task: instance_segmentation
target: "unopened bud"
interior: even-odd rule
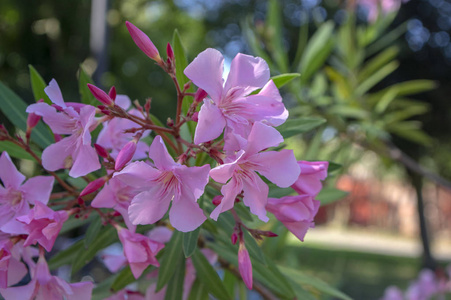
[[[27,119],[27,128],[30,129],[34,128],[37,125],[41,118],[42,117],[33,113],[29,113]]]
[[[94,147],[98,155],[103,158],[108,158],[109,154],[105,148],[98,144],[94,144]]]
[[[56,142],[58,142],[62,140],[62,136],[58,134],[54,134],[55,143]]]
[[[159,63],[161,63],[161,58],[157,49],[148,36],[138,28],[130,22],[126,21],[126,26],[132,38],[137,46],[150,58],[154,60]]]
[[[173,127],[174,125],[174,121],[170,118],[168,118],[167,121],[167,126],[169,127]]]
[[[214,196],[212,200],[212,204],[216,206],[218,206],[221,202],[223,198],[223,196],[219,195],[215,196]]]
[[[235,245],[238,239],[238,236],[236,232],[233,232],[231,236],[231,241],[233,245]]]
[[[186,82],[188,83],[184,84],[184,91],[188,90],[190,88],[191,84],[190,82]]]
[[[116,98],[117,93],[116,95],[116,90],[114,86],[112,86],[108,94],[109,98],[110,97],[114,102]]]
[[[104,92],[104,91],[93,85],[88,83],[87,85],[89,89],[95,98],[102,103],[108,106],[114,106],[114,102],[110,97],[109,95]]]
[[[105,183],[107,180],[107,178],[105,177],[101,177],[89,183],[81,192],[79,196],[82,197],[86,195],[94,192],[101,188]]]
[[[127,143],[120,151],[116,159],[115,166],[115,170],[119,170],[123,168],[133,157],[135,153],[137,146],[137,142],[134,138],[133,140]]]
[[[151,100],[152,100],[151,98],[147,98],[145,103],[144,108],[146,112],[149,112],[151,108]]]
[[[270,231],[262,231],[260,234],[267,237],[275,237],[279,236],[277,234]]]
[[[252,271],[252,266],[249,254],[249,253],[241,239],[240,241],[238,253],[238,265],[240,274],[246,286],[250,289],[252,289],[253,284]]]
[[[196,92],[194,96],[194,101],[199,103],[201,102],[207,97],[208,93],[202,89],[200,87]]]
[[[167,45],[166,51],[168,59],[172,62],[174,62],[174,54],[172,46],[171,46],[169,42]]]
[[[191,115],[191,120],[195,122],[198,122],[198,118],[199,112],[194,112],[192,116]]]

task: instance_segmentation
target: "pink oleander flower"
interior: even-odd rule
[[[156,62],[160,62],[162,61],[160,56],[158,50],[147,35],[134,25],[126,20],[126,26],[132,38],[137,46],[150,58],[156,61]]]
[[[220,213],[232,209],[236,198],[243,190],[243,201],[245,205],[249,207],[251,212],[256,215],[263,221],[267,222],[269,220],[266,214],[266,207],[268,195],[268,185],[255,173],[257,172],[275,184],[280,187],[288,187],[294,183],[299,176],[300,170],[295,158],[292,150],[288,150],[259,152],[265,149],[279,145],[284,139],[277,130],[260,122],[256,122],[253,126],[248,138],[248,142],[246,146],[237,153],[226,158],[226,163],[215,168],[210,171],[210,175],[216,182],[225,183],[220,192],[225,196],[209,216],[216,221]]]
[[[277,126],[284,122],[288,115],[277,88],[270,78],[270,72],[267,64],[262,58],[239,54],[232,60],[229,76],[223,85],[223,55],[215,49],[207,49],[198,55],[187,67],[184,71],[185,75],[196,85],[207,92],[210,98],[205,99],[198,116],[198,123],[193,141],[197,144],[209,141],[219,137],[225,128],[225,150],[239,150],[242,142],[246,140],[253,122],[257,121],[266,122],[270,125]],[[255,95],[249,95],[254,91],[262,88],[261,92]]]
[[[240,243],[238,253],[238,265],[240,274],[245,284],[248,288],[248,289],[252,289],[253,283],[252,270],[252,266],[249,254],[243,242],[240,241]]]
[[[30,205],[35,205],[39,202],[45,204],[48,202],[53,186],[54,181],[53,177],[45,176],[38,176],[28,179],[24,184],[25,176],[19,172],[11,160],[7,152],[3,152],[0,158],[0,178],[3,184],[0,188],[0,230],[7,233],[21,234],[26,232],[23,225],[15,218],[26,214],[30,211]]]
[[[357,3],[362,6],[368,10],[368,14],[367,18],[369,22],[374,22],[378,19],[379,13],[386,14],[399,10],[401,3],[409,2],[407,0],[358,0]]]
[[[151,240],[165,244],[169,242],[172,236],[173,232],[168,228],[164,226],[157,226],[147,233],[147,235]]]
[[[78,177],[83,176],[100,168],[99,160],[95,150],[91,145],[91,136],[90,132],[97,126],[97,121],[95,118],[95,107],[88,105],[64,103],[61,91],[56,81],[53,79],[45,89],[46,94],[58,109],[45,103],[38,103],[28,106],[27,113],[33,113],[42,117],[45,123],[49,125],[54,134],[62,135],[68,135],[68,136],[49,146],[42,152],[42,163],[45,170],[54,171],[65,168],[70,168],[69,176],[74,177]]]
[[[322,181],[326,179],[329,162],[325,161],[310,162],[308,161],[298,161],[299,166],[301,170],[299,177],[296,181],[291,187],[300,195],[309,195],[313,197],[316,197],[322,188]]]
[[[295,196],[288,196],[278,199],[269,197],[266,209],[276,217],[276,219],[283,223],[286,228],[296,236],[299,240],[304,241],[304,237],[309,228],[314,228],[314,218],[317,213],[320,206],[320,201],[314,200],[312,196],[308,195],[299,195]]]
[[[128,229],[134,232],[136,228],[130,220],[128,213],[128,209],[132,200],[141,190],[135,188],[124,183],[116,178],[111,178],[105,185],[92,201],[91,206],[97,208],[112,208],[121,214]]]
[[[9,286],[17,284],[28,272],[26,267],[21,261],[21,256],[17,246],[13,245],[13,243],[8,239],[0,241],[0,288],[6,288]]]
[[[385,290],[383,298],[379,299],[382,300],[404,300],[403,292],[398,288],[394,286],[390,286]]]
[[[31,271],[32,279],[27,285],[15,287],[11,287],[6,289],[0,289],[0,294],[7,300],[27,299],[42,300],[79,300],[83,299],[90,300],[93,287],[93,282],[83,282],[70,284],[59,278],[50,274],[48,266],[43,256],[41,256],[36,264],[36,268]]]
[[[49,252],[50,252],[57,237],[64,223],[68,218],[67,212],[62,210],[58,211],[54,211],[45,205],[37,201],[34,207],[27,215],[20,216],[16,219],[25,225],[25,228],[29,235],[25,241],[24,246],[29,246],[38,243],[42,246]]]
[[[427,300],[431,298],[436,293],[440,292],[439,285],[435,275],[433,271],[429,270],[422,270],[419,275],[419,278],[410,285],[406,292],[406,298],[410,300]]]
[[[121,242],[123,246],[125,256],[130,266],[132,272],[135,278],[139,278],[143,271],[150,265],[159,266],[159,264],[155,256],[163,247],[164,249],[164,244],[156,242],[145,236],[140,234],[134,233],[124,228],[118,228],[118,235]]]
[[[194,230],[202,224],[206,219],[202,209],[198,205],[197,200],[203,193],[209,178],[208,173],[211,168],[207,165],[200,167],[189,167],[176,163],[169,154],[161,137],[157,136],[150,147],[149,152],[149,156],[153,161],[155,167],[140,161],[131,163],[120,172],[115,174],[114,178],[117,178],[127,184],[136,188],[145,190],[134,197],[128,210],[129,216],[133,224],[152,224],[161,219],[166,214],[172,199],[172,206],[169,213],[169,218],[171,223],[177,230],[185,232]]]

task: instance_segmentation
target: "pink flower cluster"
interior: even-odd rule
[[[56,141],[42,151],[42,160],[33,153],[28,144],[20,140],[15,142],[36,157],[38,162],[53,176],[36,176],[23,183],[26,178],[16,168],[5,151],[0,158],[0,201],[2,208],[0,215],[1,246],[0,267],[0,293],[7,299],[18,299],[18,295],[31,299],[88,299],[94,284],[87,282],[69,284],[50,273],[43,253],[51,251],[64,222],[72,215],[78,218],[97,213],[105,225],[115,226],[124,255],[104,257],[105,263],[114,273],[127,264],[135,278],[139,278],[150,265],[158,267],[157,254],[168,240],[167,232],[161,237],[154,237],[135,232],[138,225],[156,224],[158,228],[172,227],[179,231],[188,232],[195,230],[207,220],[208,204],[202,202],[207,184],[222,194],[216,197],[209,217],[216,221],[222,213],[229,211],[235,216],[236,225],[232,240],[235,244],[239,237],[238,264],[241,275],[248,288],[252,288],[252,267],[243,237],[243,230],[247,230],[256,238],[276,236],[271,232],[249,229],[237,216],[233,206],[243,204],[262,221],[269,222],[268,211],[302,241],[308,229],[314,225],[313,220],[321,203],[315,199],[322,187],[321,181],[327,177],[328,162],[297,161],[292,150],[276,150],[285,141],[276,127],[284,123],[288,114],[276,85],[271,79],[267,63],[262,58],[239,54],[233,59],[227,79],[223,81],[224,58],[218,50],[208,49],[199,54],[185,69],[184,73],[198,89],[196,93],[188,92],[189,84],[180,89],[176,77],[174,52],[169,44],[167,49],[168,59],[164,61],[150,39],[134,25],[127,22],[127,28],[138,47],[168,73],[178,86],[177,120],[170,120],[167,127],[156,125],[149,114],[150,103],[130,109],[130,99],[123,95],[117,95],[114,87],[107,93],[88,83],[89,91],[103,104],[96,107],[86,104],[65,102],[55,79],[44,89],[52,104],[41,102],[30,105],[26,110],[30,114],[27,137],[40,118],[49,126]],[[268,181],[281,188],[291,188],[298,194],[277,199],[269,197]],[[64,209],[54,210],[49,199],[62,193],[52,193],[55,178],[63,189],[61,198],[70,198],[62,202]],[[65,172],[72,178],[82,177],[88,184],[80,191],[60,177]],[[187,260],[185,281],[186,293],[194,282],[195,272],[192,262]],[[188,139],[180,137],[181,127],[188,122],[198,123],[193,136]],[[142,299],[128,290],[124,290],[110,299]],[[27,274],[26,263],[32,280],[24,286],[11,287]],[[213,265],[217,256],[208,249],[202,249],[204,254]],[[193,99],[187,112],[181,109],[183,101],[189,101],[189,96]],[[146,293],[157,299],[156,291],[151,285]],[[36,264],[31,257],[37,256],[36,243],[39,248],[39,259]],[[93,132],[100,124],[102,128],[96,139]],[[210,160],[197,160],[201,154],[207,156]]]

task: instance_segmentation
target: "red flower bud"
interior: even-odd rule
[[[104,185],[107,180],[107,178],[105,177],[101,177],[91,182],[84,188],[80,194],[80,197],[82,197],[86,195],[94,192],[99,189]]]
[[[94,147],[98,155],[103,158],[108,158],[109,154],[106,150],[106,149],[101,146],[98,144],[94,144]]]
[[[109,95],[104,92],[104,91],[93,85],[88,83],[87,85],[89,89],[96,99],[102,103],[108,106],[112,106],[114,105],[114,101],[111,99]]]
[[[167,46],[166,50],[168,59],[172,62],[174,61],[174,54],[172,46],[171,47],[170,43],[168,43]]]
[[[197,102],[202,102],[207,96],[208,95],[207,92],[200,88],[196,91],[194,98],[194,101]]]
[[[116,98],[116,90],[114,86],[112,86],[108,94],[109,97],[114,101]]]
[[[126,21],[126,26],[132,38],[137,46],[150,58],[154,60],[159,63],[161,63],[161,58],[157,49],[148,36],[138,28],[130,22]]]

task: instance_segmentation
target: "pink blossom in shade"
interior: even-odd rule
[[[101,257],[102,261],[107,268],[112,274],[116,273],[125,266],[127,265],[127,258],[122,254],[118,255],[108,254],[103,254]]]
[[[266,214],[266,207],[268,195],[268,185],[258,176],[256,172],[262,175],[275,184],[280,187],[288,187],[294,183],[299,176],[300,170],[295,158],[292,150],[288,150],[259,152],[265,149],[279,145],[284,139],[277,130],[260,122],[256,122],[253,126],[248,138],[248,142],[244,149],[233,155],[226,158],[226,163],[215,168],[210,171],[210,175],[215,181],[226,184],[222,187],[221,192],[224,196],[222,200],[209,216],[216,221],[220,213],[232,209],[236,198],[243,190],[243,201],[246,206],[250,207],[250,211],[257,216],[263,221],[268,221]]]
[[[245,284],[248,288],[248,289],[252,289],[253,283],[252,270],[252,266],[250,258],[248,251],[245,246],[244,243],[240,242],[238,253],[238,265],[240,274]]]
[[[322,188],[322,181],[326,179],[329,162],[325,161],[318,161],[314,162],[304,161],[298,161],[301,170],[301,174],[294,184],[291,186],[298,194],[303,195],[309,195],[313,197],[316,197]]]
[[[43,257],[41,256],[38,261],[35,268],[31,270],[32,280],[27,285],[15,287],[11,287],[6,289],[0,289],[0,294],[7,300],[27,299],[42,300],[70,300],[91,299],[93,284],[92,282],[82,282],[70,284],[59,278],[50,274],[47,263]]]
[[[27,269],[24,264],[20,262],[21,258],[20,254],[18,250],[9,239],[0,241],[0,288],[6,288],[9,286],[16,284],[28,273]]]
[[[136,228],[130,220],[128,213],[128,209],[132,200],[140,191],[140,190],[134,187],[128,185],[116,178],[113,178],[108,181],[100,192],[96,196],[92,201],[91,206],[97,208],[112,208],[121,214],[128,229],[134,232]]]
[[[306,234],[309,228],[313,228],[314,224],[313,220],[317,213],[320,206],[320,201],[314,200],[312,196],[306,195],[299,195],[295,196],[288,196],[278,199],[269,197],[266,209],[276,217],[276,219],[283,223],[284,226],[300,240],[303,241]]]
[[[172,206],[169,213],[169,218],[173,227],[180,231],[186,232],[194,230],[202,224],[206,219],[202,209],[198,205],[197,200],[203,193],[206,185],[209,179],[208,173],[210,169],[209,165],[205,165],[201,167],[189,167],[176,163],[169,154],[161,137],[157,136],[152,143],[149,150],[149,156],[153,161],[155,167],[140,161],[131,163],[120,172],[116,173],[113,178],[117,178],[127,184],[135,187],[144,191],[135,196],[132,201],[128,211],[130,218],[135,225],[140,224],[152,224],[161,219],[166,214],[172,199]]]
[[[124,253],[130,266],[132,272],[135,278],[139,278],[143,271],[150,265],[159,266],[159,264],[155,256],[163,247],[164,249],[164,244],[154,241],[143,235],[131,232],[127,229],[123,228],[118,228],[118,235],[124,249]]]
[[[419,275],[418,280],[414,281],[408,288],[406,292],[406,298],[410,300],[427,300],[431,298],[436,293],[440,292],[438,283],[435,274],[430,270],[422,270]]]
[[[146,288],[145,300],[164,300],[166,295],[166,291],[167,287],[165,286],[160,290],[157,293],[156,291],[157,283],[151,283],[147,289]]]
[[[83,176],[100,168],[99,160],[95,150],[91,145],[91,132],[98,124],[95,118],[95,107],[88,105],[84,105],[77,109],[72,106],[68,106],[64,101],[58,85],[53,78],[49,85],[45,89],[46,93],[58,109],[45,103],[38,103],[30,105],[26,111],[41,116],[46,124],[48,124],[55,135],[69,135],[43,150],[42,159],[43,166],[46,170],[53,171],[66,168],[70,168],[69,176],[74,177],[78,177]]]
[[[368,12],[367,18],[369,22],[374,22],[378,19],[379,13],[386,14],[399,10],[401,3],[409,2],[406,0],[358,0],[357,3],[365,8]]]
[[[30,210],[30,205],[34,205],[39,202],[47,204],[52,190],[54,181],[53,177],[45,176],[38,176],[28,179],[24,184],[25,176],[19,172],[11,160],[7,152],[3,152],[0,157],[0,176],[3,186],[0,185],[0,230],[7,233],[21,234],[26,232],[23,225],[14,218],[27,214]]]
[[[150,58],[160,63],[161,59],[161,58],[157,49],[148,36],[138,28],[130,22],[126,21],[126,26],[132,38],[137,46]]]
[[[184,71],[185,75],[197,86],[207,92],[210,98],[205,99],[198,116],[198,123],[193,141],[197,144],[209,141],[219,137],[226,127],[225,135],[237,134],[246,139],[253,122],[269,120],[285,113],[285,109],[274,83],[270,80],[270,72],[267,64],[263,59],[239,53],[232,61],[229,76],[223,85],[223,55],[215,49],[207,49],[198,55]],[[229,143],[225,150],[238,150],[239,146]],[[254,95],[249,95],[254,91],[261,88],[267,91]]]
[[[111,120],[103,123],[103,128],[99,134],[98,138],[96,142],[99,145],[111,151],[111,157],[116,158],[121,150],[123,149],[126,144],[133,140],[134,134],[132,133],[124,133],[125,130],[137,127],[137,124],[127,119],[119,118],[115,118]],[[142,159],[146,158],[149,146],[143,141],[138,141],[136,145],[136,150],[132,158],[134,160]],[[139,112],[136,110],[130,110],[129,113],[136,116],[139,116]],[[142,138],[149,136],[151,130],[148,130],[143,133]],[[116,104],[121,101],[121,95],[117,95]],[[124,104],[122,108],[126,109]]]
[[[17,218],[18,221],[24,224],[29,235],[25,241],[24,246],[29,246],[37,242],[49,252],[50,252],[57,237],[64,223],[68,218],[67,212],[62,210],[58,211],[54,211],[45,205],[37,201],[34,207],[27,215],[21,216]]]
[[[157,226],[147,233],[147,236],[151,239],[158,242],[165,244],[169,242],[172,236],[173,232],[168,228],[164,226]]]
[[[384,295],[380,300],[404,300],[403,292],[398,288],[394,286],[390,286],[385,290]]]

